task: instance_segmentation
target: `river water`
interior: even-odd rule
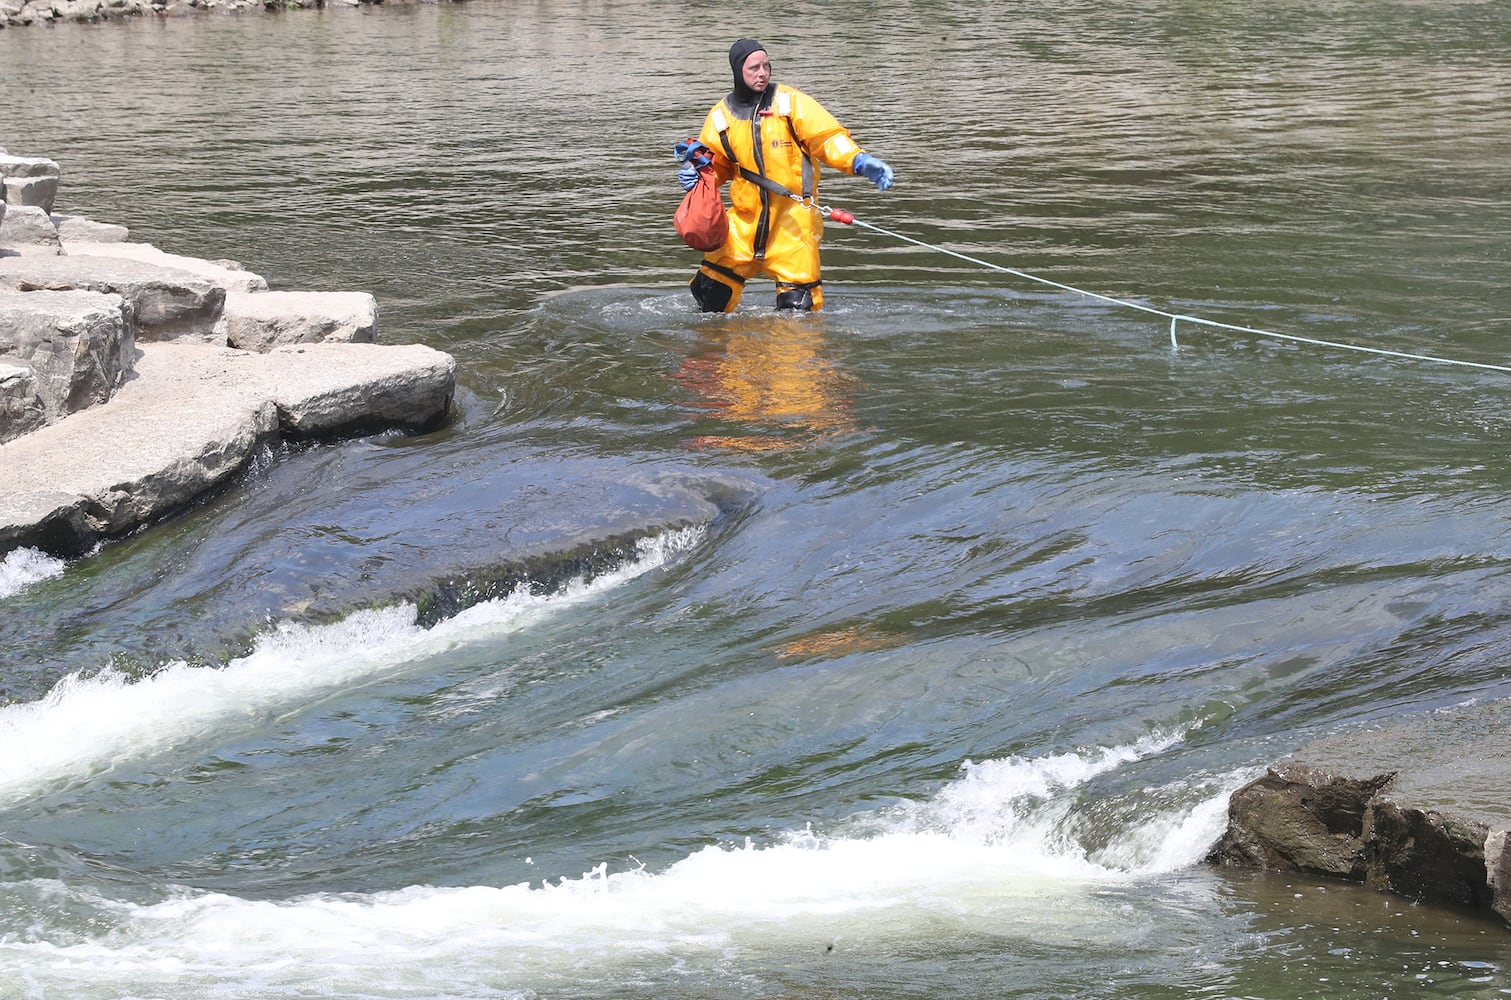
[[[802,4],[738,25],[708,6],[470,3],[37,27],[0,32],[0,147],[62,163],[60,209],[130,226],[133,238],[175,253],[238,260],[280,288],[373,291],[387,342],[425,342],[459,359],[459,413],[445,430],[272,452],[200,508],[68,563],[18,551],[0,569],[0,997],[1489,997],[1511,995],[1511,939],[1493,924],[1351,887],[1203,867],[1230,792],[1309,739],[1511,694],[1511,522],[1506,372],[1381,356],[1185,324],[1174,348],[1164,318],[994,268],[1008,268],[1152,309],[1302,337],[1499,366],[1511,320],[1511,8],[1496,2],[1027,4]],[[897,172],[893,191],[829,175],[822,196],[868,225],[827,229],[824,314],[779,317],[759,280],[732,317],[696,315],[684,287],[696,260],[670,230],[679,191],[669,151],[729,85],[724,49],[742,33],[766,41],[779,79],[811,91]],[[614,566],[499,593],[424,628],[396,593],[631,533]]]

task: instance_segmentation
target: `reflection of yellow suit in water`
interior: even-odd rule
[[[697,395],[684,403],[715,419],[735,424],[743,433],[698,436],[692,444],[752,451],[780,450],[800,446],[816,436],[853,430],[852,377],[838,367],[821,334],[807,322],[792,322],[771,318],[761,325],[722,329],[695,354],[686,359],[674,379]]]
[[[776,280],[778,307],[821,309],[820,256],[823,220],[817,209],[764,188],[742,175],[741,167],[817,203],[819,162],[850,174],[856,156],[862,152],[849,133],[820,103],[801,91],[784,85],[771,85],[761,96],[755,111],[746,118],[738,118],[727,97],[709,111],[699,139],[714,152],[714,170],[719,183],[730,182],[729,236],[722,247],[706,256],[690,287],[705,311],[732,311],[738,304],[745,280],[762,273]]]

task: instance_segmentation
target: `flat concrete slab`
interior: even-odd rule
[[[224,288],[228,293],[265,291],[268,287],[266,280],[259,274],[208,260],[165,252],[151,244],[116,241],[93,242],[67,239],[60,225],[59,232],[64,254],[74,257],[96,257],[126,259],[163,268],[170,268],[199,275]]]
[[[139,344],[134,373],[111,400],[0,446],[0,553],[25,544],[57,554],[77,554],[103,538],[120,535],[175,511],[225,481],[254,457],[259,447],[281,436],[296,438],[333,436],[386,427],[422,428],[445,420],[454,391],[456,362],[450,356],[421,345],[321,344],[290,346],[261,354],[203,345],[164,342]]]
[[[184,338],[206,343],[225,343],[224,333],[215,331],[222,316],[226,293],[225,287],[200,273],[116,256],[78,256],[0,257],[0,286],[20,291],[43,290],[83,290],[121,295],[132,307],[138,341]]]

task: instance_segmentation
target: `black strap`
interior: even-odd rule
[[[787,126],[791,139],[802,157],[802,174],[803,178],[802,193],[804,199],[812,198],[814,194],[814,168],[813,161],[797,137],[790,115],[784,115],[783,119]]]
[[[799,201],[803,200],[801,196],[763,175],[750,170],[742,166],[738,166],[743,178],[774,194],[790,198]]]
[[[784,186],[761,174],[751,170],[740,164],[732,149],[725,129],[718,133],[728,160],[738,168],[742,177],[748,181],[757,185],[770,193],[800,201],[804,199]],[[796,135],[790,120],[784,116],[790,133],[796,144]],[[806,164],[806,154],[804,156]]]
[[[731,269],[722,265],[716,263],[705,257],[700,266],[709,270],[725,276],[740,285],[743,285],[747,279]]]

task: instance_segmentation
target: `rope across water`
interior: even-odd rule
[[[1169,319],[1171,346],[1178,347],[1176,332],[1178,322],[1311,345],[1402,359],[1457,366],[1507,373],[1511,373],[1511,367],[1421,354],[1396,351],[1304,337],[1216,321],[1190,315],[1174,313],[1131,301],[1097,293],[1045,278],[1017,269],[1007,267],[928,243],[855,218],[850,223],[920,247],[948,255],[988,269],[1116,305]]]

